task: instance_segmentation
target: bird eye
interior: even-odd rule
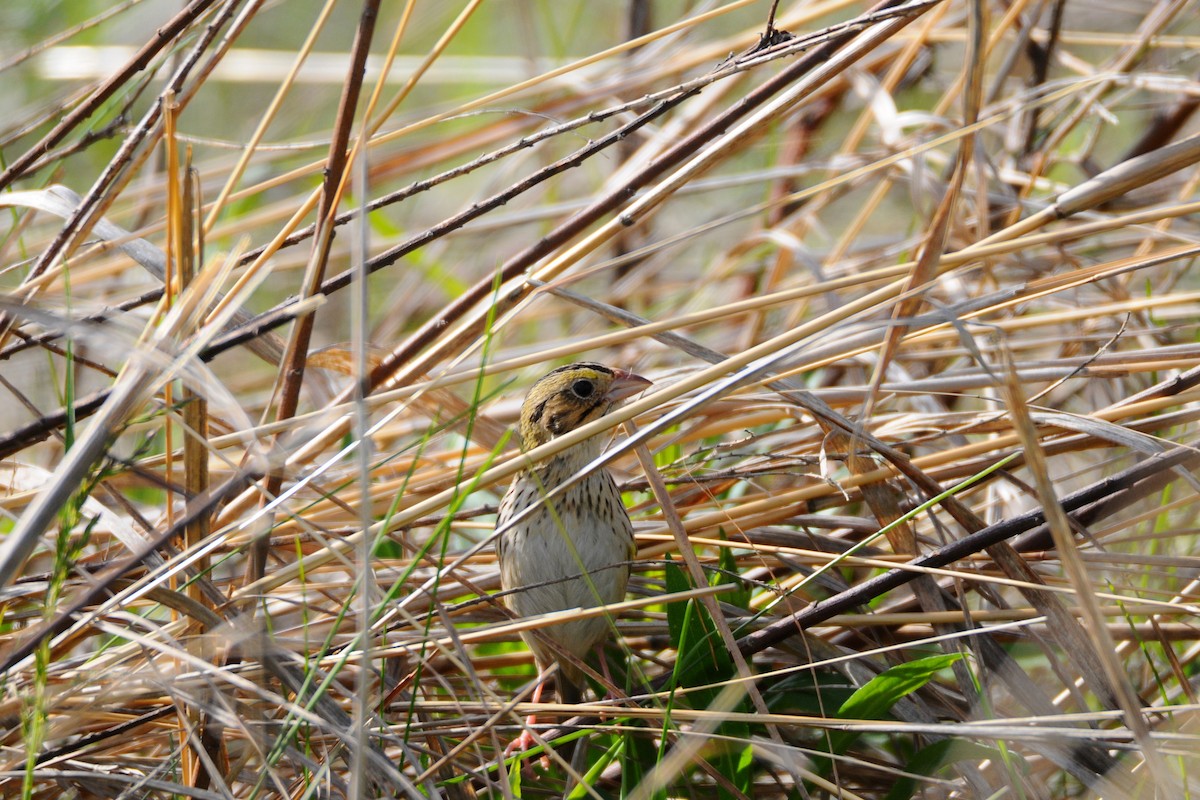
[[[583,379],[575,381],[572,385],[572,391],[577,397],[586,399],[593,395],[595,388],[594,384],[591,380]]]

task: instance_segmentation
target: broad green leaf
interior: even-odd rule
[[[894,666],[883,672],[855,691],[839,710],[837,716],[844,719],[880,719],[900,699],[923,687],[939,672],[951,666],[962,658],[962,654],[947,654],[927,657]]]
[[[837,716],[843,719],[882,719],[899,700],[924,686],[939,672],[951,666],[962,658],[962,654],[944,654],[919,659],[892,667],[877,676],[854,692],[838,711]],[[831,733],[829,738],[832,753],[843,753],[860,734],[854,731],[839,731]]]

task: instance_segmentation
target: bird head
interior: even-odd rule
[[[642,391],[652,384],[649,380],[623,369],[611,368],[595,363],[585,362],[573,364],[556,369],[539,379],[529,391],[522,407],[520,422],[520,431],[525,449],[531,449],[603,416],[620,402]]]

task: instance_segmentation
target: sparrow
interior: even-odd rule
[[[606,437],[602,433],[518,472],[500,504],[497,527],[501,531],[497,546],[505,602],[517,617],[530,618],[554,612],[613,604],[624,598],[635,548],[632,524],[614,480],[606,468],[594,469],[559,496],[547,501],[545,496],[584,468],[601,454]],[[625,370],[584,361],[550,371],[531,387],[522,406],[519,424],[520,444],[526,452],[595,420],[652,384],[649,380]],[[591,650],[602,645],[609,632],[611,621],[604,615],[561,622],[520,634],[534,655],[541,677],[531,700],[539,704],[547,671],[557,663],[557,691],[563,704],[579,703],[582,695],[583,670],[560,654],[563,650],[581,661]],[[505,752],[528,749],[535,742],[528,728]],[[536,714],[527,719],[527,727],[536,724]]]

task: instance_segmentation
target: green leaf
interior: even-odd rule
[[[883,719],[896,702],[927,684],[938,673],[962,659],[962,654],[944,654],[919,659],[895,666],[883,672],[855,691],[837,712],[837,717],[844,719]],[[860,734],[853,731],[838,731],[830,735],[831,750],[835,753],[843,753]]]
[[[373,557],[383,559],[401,559],[406,555],[403,546],[398,542],[392,539],[380,537],[375,543]]]
[[[576,784],[567,796],[566,800],[579,800],[590,796],[589,791],[612,761],[621,756],[625,748],[625,739],[620,736],[609,737],[612,742],[596,760],[588,765],[580,782]],[[586,741],[577,742],[577,747],[587,747]]]
[[[659,761],[660,755],[649,735],[650,731],[641,734],[631,731],[625,731],[621,734],[624,739],[624,745],[621,755],[622,761],[620,797],[629,797],[642,782],[650,767]],[[665,797],[665,793],[661,790],[655,797]]]
[[[666,602],[666,611],[671,645],[674,649],[679,650],[686,616],[687,601],[679,600]],[[690,582],[684,572],[668,556],[668,560],[664,568],[665,587],[668,594],[688,591],[691,587]]]
[[[721,800],[734,800],[738,797],[748,797],[753,795],[753,748],[749,745],[739,747],[734,744],[735,740],[747,741],[750,736],[749,726],[744,724],[733,726],[723,722],[716,731],[723,737],[729,737],[728,741],[718,742],[718,746],[726,749],[718,755],[709,759],[712,766],[727,779],[737,792],[731,792],[723,784],[717,783],[717,797]],[[745,711],[744,707],[737,710]]]
[[[692,599],[685,603],[685,614],[677,649],[677,654],[672,677],[672,682],[675,687],[686,687],[713,683],[715,679],[713,660],[709,655],[705,642],[707,632],[704,622],[707,615],[702,607]],[[691,694],[693,705],[703,704],[707,693]]]
[[[731,548],[724,547],[719,550],[719,565],[722,571],[718,576],[715,585],[728,584],[738,586],[736,590],[726,593],[721,596],[722,601],[743,609],[748,609],[750,605],[751,594],[747,584],[736,577],[739,573],[736,558]]]
[[[877,676],[856,691],[839,709],[837,716],[844,719],[881,719],[897,701],[927,684],[938,673],[962,659],[962,654],[946,654],[927,657],[892,667]]]

